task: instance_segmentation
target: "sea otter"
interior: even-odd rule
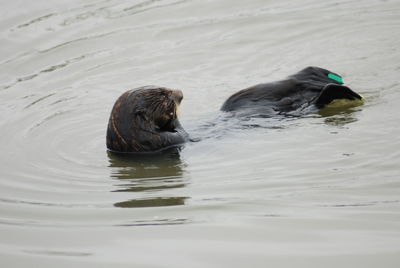
[[[189,140],[189,136],[181,125],[177,117],[177,111],[183,96],[182,91],[155,86],[148,86],[127,91],[117,99],[110,116],[107,132],[107,147],[110,151],[135,153],[154,152],[184,143]],[[351,101],[361,101],[362,97],[343,84],[342,78],[337,74],[318,67],[308,67],[282,81],[260,84],[240,91],[227,98],[220,110],[239,116],[243,113],[247,116],[262,116],[271,117],[278,114],[289,115],[295,113],[303,114],[315,110],[320,109],[336,100],[343,99]]]
[[[308,112],[322,108],[333,101],[341,99],[352,101],[357,100],[362,100],[362,97],[343,84],[342,78],[337,74],[318,67],[307,67],[299,72],[281,81],[259,84],[240,91],[229,97],[222,106],[220,110],[229,112],[238,111],[243,113],[260,114],[266,116],[272,116],[276,114],[288,114]]]
[[[113,107],[109,120],[106,139],[108,150],[116,152],[154,152],[176,145],[181,144],[188,140],[188,135],[182,127],[177,117],[177,111],[184,94],[179,90],[175,90],[154,86],[147,86],[127,91],[118,98]]]

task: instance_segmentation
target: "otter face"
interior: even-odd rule
[[[111,150],[125,152],[143,152],[156,151],[169,146],[182,143],[187,140],[187,134],[180,125],[177,115],[178,108],[183,98],[183,93],[179,90],[173,90],[162,87],[151,86],[147,86],[128,91],[121,95],[114,105],[109,121],[107,133],[107,147]]]
[[[154,130],[162,132],[163,131],[175,132],[176,123],[177,119],[177,114],[179,106],[183,98],[183,93],[179,90],[172,90],[165,88],[155,88],[145,88],[137,92],[137,110],[135,114],[142,115],[143,119],[149,121],[148,124],[154,124]]]

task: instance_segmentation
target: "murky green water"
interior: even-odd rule
[[[400,1],[315,1],[264,1],[193,0],[89,1],[16,1],[2,1],[0,12],[0,137],[0,261],[1,267],[325,267],[398,267],[400,263],[400,119],[399,107],[400,95]],[[286,121],[254,119],[246,127],[239,121],[221,122],[217,126],[204,127],[210,118],[218,117],[220,104],[232,93],[255,84],[283,78],[309,65],[320,66],[342,74],[346,83],[367,98],[364,106]],[[205,137],[204,141],[188,144],[180,153],[154,158],[127,159],[108,155],[105,146],[105,132],[109,113],[116,98],[126,89],[152,84],[182,89],[185,97],[181,107],[181,122],[191,135]]]

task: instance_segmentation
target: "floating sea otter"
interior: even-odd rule
[[[107,132],[107,148],[112,151],[121,152],[154,152],[175,145],[181,144],[188,140],[188,135],[182,127],[177,117],[177,111],[184,94],[179,90],[173,90],[161,87],[151,86],[147,86],[127,91],[117,99],[110,116]]]
[[[177,109],[183,97],[182,91],[154,86],[147,86],[128,91],[119,97],[112,110],[107,129],[107,147],[110,151],[138,153],[159,151],[169,147],[181,144],[189,140],[189,136],[181,125],[177,117]],[[222,111],[266,116],[270,117],[279,114],[290,114],[294,112],[303,113],[313,111],[309,108],[320,109],[336,100],[362,101],[362,97],[344,85],[341,77],[337,74],[318,67],[308,67],[282,81],[261,84],[242,90],[229,97],[221,107]]]

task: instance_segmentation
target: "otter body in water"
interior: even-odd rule
[[[312,111],[312,108],[320,109],[334,100],[341,99],[352,100],[361,100],[362,97],[344,85],[340,76],[325,69],[317,67],[307,67],[301,71],[288,77],[287,79],[270,83],[259,84],[240,91],[229,97],[221,107],[221,111],[234,112],[239,111],[246,114],[260,114],[266,116],[277,114],[289,114],[295,112],[299,113]]]
[[[172,90],[164,87],[148,86],[128,91],[121,95],[115,103],[110,116],[107,132],[107,147],[110,151],[137,153],[158,151],[181,144],[189,140],[189,136],[182,127],[177,117],[177,109],[183,97],[181,90]],[[352,101],[357,100],[362,100],[362,97],[344,85],[340,76],[327,70],[317,67],[308,67],[282,81],[257,85],[240,91],[229,97],[221,107],[222,111],[238,114],[253,115],[272,116],[278,114],[306,113],[323,107],[335,100],[344,99]]]
[[[119,152],[152,152],[183,143],[188,140],[188,135],[182,127],[177,117],[177,111],[184,94],[179,90],[173,90],[162,87],[151,86],[147,86],[127,91],[119,97],[113,107],[110,117],[107,130],[107,148],[112,151]]]

